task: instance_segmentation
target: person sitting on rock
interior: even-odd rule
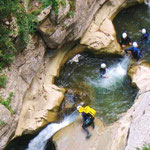
[[[138,61],[141,57],[141,52],[139,48],[138,49],[138,45],[137,42],[133,42],[133,46],[127,49],[125,49],[126,54],[128,51],[131,51],[133,58],[137,60]]]
[[[106,76],[106,64],[104,63],[103,62],[100,66],[100,78],[108,78],[108,76]]]
[[[82,127],[85,131],[87,134],[86,138],[90,138],[91,135],[87,128],[88,126],[92,125],[92,126],[94,130],[95,125],[94,122],[94,118],[96,114],[96,111],[92,108],[88,106],[85,107],[79,106],[78,105],[77,109],[79,113],[81,113],[83,119],[83,123]]]
[[[120,43],[121,47],[124,47],[128,45],[132,45],[131,39],[129,37],[125,31],[124,33],[122,33],[121,39]]]

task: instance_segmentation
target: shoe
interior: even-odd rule
[[[92,136],[91,135],[89,132],[86,137],[86,139],[88,139]]]

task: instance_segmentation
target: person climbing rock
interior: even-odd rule
[[[138,61],[141,57],[141,52],[139,48],[138,49],[138,45],[137,42],[133,42],[133,46],[127,49],[125,49],[126,54],[128,51],[131,51],[133,58],[137,60]]]
[[[88,138],[86,139],[90,138],[91,135],[87,128],[88,126],[92,125],[93,129],[95,128],[94,120],[96,113],[96,111],[92,108],[88,106],[85,107],[79,106],[78,105],[77,109],[79,113],[81,113],[83,119],[83,123],[82,127],[85,131],[87,134],[86,138]]]
[[[149,38],[149,34],[145,28],[144,28],[141,30],[142,34],[140,42],[140,44],[146,44],[147,43]]]
[[[108,76],[106,76],[106,64],[104,63],[103,62],[100,66],[100,78],[108,78]]]
[[[128,45],[132,45],[131,39],[129,37],[126,32],[122,33],[120,44],[122,48],[123,46],[123,48]]]

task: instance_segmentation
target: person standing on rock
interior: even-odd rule
[[[85,107],[79,106],[78,105],[77,109],[79,113],[81,113],[83,119],[83,123],[82,127],[85,131],[87,134],[86,138],[88,138],[86,139],[90,138],[91,135],[87,128],[88,126],[92,125],[93,129],[95,128],[94,120],[95,114],[96,116],[96,111],[92,108],[88,106]]]
[[[128,45],[132,45],[131,39],[129,37],[125,31],[124,33],[122,33],[120,44],[122,48],[123,48]]]
[[[128,51],[131,51],[133,58],[137,60],[138,61],[142,56],[141,57],[141,52],[139,48],[138,49],[138,45],[137,42],[133,42],[133,46],[127,49],[125,49],[126,54]]]

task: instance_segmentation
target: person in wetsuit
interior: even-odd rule
[[[132,45],[132,43],[130,37],[126,34],[128,33],[123,32],[125,33],[122,33],[121,39],[120,43],[121,47],[124,47],[128,45]]]
[[[142,44],[146,44],[149,38],[149,34],[145,28],[144,28],[141,30],[142,34],[140,42]]]
[[[106,64],[104,63],[102,63],[100,67],[100,78],[106,78],[107,77],[106,74]]]
[[[82,127],[87,134],[86,138],[90,138],[91,135],[87,128],[88,126],[92,125],[93,129],[95,128],[94,120],[96,113],[96,111],[92,108],[88,106],[84,107],[80,106],[77,107],[78,112],[80,112],[83,120],[83,124]]]
[[[125,49],[126,54],[128,51],[131,51],[133,58],[137,60],[138,61],[141,57],[141,52],[139,48],[138,49],[138,45],[137,42],[133,42],[133,46],[127,49]]]

